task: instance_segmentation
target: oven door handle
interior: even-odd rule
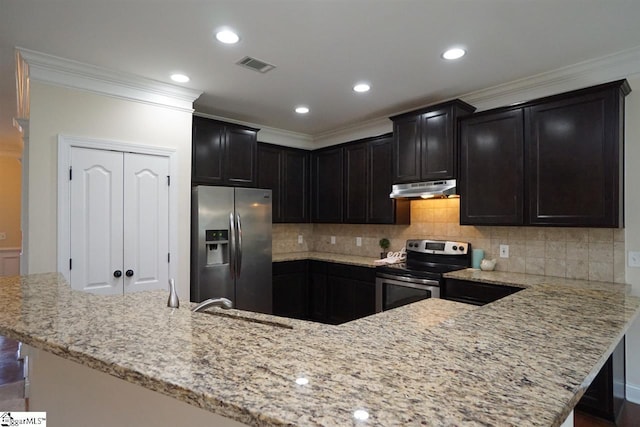
[[[439,281],[430,279],[422,279],[418,278],[397,276],[380,273],[375,277],[383,279],[387,283],[416,288],[424,288],[424,285],[429,286],[434,286],[439,287],[440,285]]]

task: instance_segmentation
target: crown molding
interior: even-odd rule
[[[258,138],[260,142],[269,143],[297,148],[307,149],[311,149],[315,148],[313,137],[311,135],[272,127],[262,125],[258,123],[254,123],[206,113],[198,112],[194,112],[194,115],[197,116],[241,125],[254,128],[260,129]]]
[[[480,90],[462,94],[438,101],[438,103],[458,98],[476,107],[478,111],[499,107],[582,88],[615,80],[627,78],[640,73],[640,46],[586,61]],[[392,130],[392,124],[387,117],[422,108],[418,107],[403,111],[319,134],[312,135],[314,148],[332,145],[385,133]],[[422,107],[435,104],[431,103]]]
[[[127,73],[112,70],[17,47],[16,51],[20,58],[18,64],[26,64],[26,74],[20,78],[24,81],[37,81],[74,89],[78,89],[123,99],[190,112],[193,112],[193,103],[203,92],[145,78]]]
[[[564,92],[625,78],[640,73],[640,46],[621,51],[605,56],[585,61],[565,67],[516,80],[459,96],[457,97],[475,106],[478,111],[499,107]]]

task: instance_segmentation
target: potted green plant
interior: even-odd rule
[[[386,238],[382,238],[379,242],[379,246],[381,247],[382,251],[380,255],[381,259],[382,259],[386,258],[388,250],[390,246],[390,241]]]

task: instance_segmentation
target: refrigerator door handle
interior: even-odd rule
[[[237,239],[236,243],[237,247],[236,269],[236,277],[239,278],[241,273],[242,265],[242,254],[243,256],[242,249],[243,251],[242,244],[242,232],[241,219],[240,214],[236,214],[237,224]]]
[[[229,264],[231,276],[231,280],[235,280],[236,274],[236,264],[235,260],[236,256],[236,234],[235,227],[234,214],[231,212],[229,215],[230,239],[229,240],[230,244],[229,251]]]

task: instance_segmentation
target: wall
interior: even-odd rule
[[[640,162],[640,75],[635,75],[628,79],[633,91],[626,99],[625,141],[625,231],[626,251],[640,251],[640,184],[640,170],[638,166]],[[640,404],[640,318],[637,318],[627,336],[626,346],[627,354],[627,399]],[[633,268],[626,266],[626,281],[633,286],[635,295],[640,296],[640,268]]]
[[[168,147],[177,149],[179,169],[172,180],[172,185],[178,185],[178,254],[174,254],[178,259],[176,282],[180,298],[187,301],[189,293],[189,253],[191,142],[191,113],[184,111],[90,93],[32,81],[30,89],[31,100],[30,105],[31,110],[29,123],[28,210],[28,268],[30,273],[56,271],[57,237],[57,138],[59,134],[105,139],[162,147]]]
[[[510,227],[479,227],[459,225],[459,199],[436,199],[411,202],[411,226],[327,224],[314,224],[311,235],[306,237],[307,241],[311,240],[310,248],[315,251],[366,256],[376,258],[380,255],[379,240],[386,236],[391,242],[390,250],[396,251],[403,247],[407,239],[416,238],[468,241],[473,247],[485,250],[485,258],[497,258],[496,270],[591,280],[624,282],[624,230],[576,228]],[[274,230],[283,230],[274,233],[274,253],[303,251],[304,245],[297,245],[297,235],[306,233],[304,229],[293,224],[274,226]],[[509,258],[499,258],[499,248],[501,244],[509,245]],[[356,237],[362,237],[362,247],[356,246]],[[336,244],[331,244],[331,236],[336,236]]]
[[[6,240],[0,240],[0,249],[7,248],[15,249],[21,247],[21,234],[20,217],[21,195],[21,164],[20,159],[15,156],[6,156],[0,155],[0,233],[6,233]]]

